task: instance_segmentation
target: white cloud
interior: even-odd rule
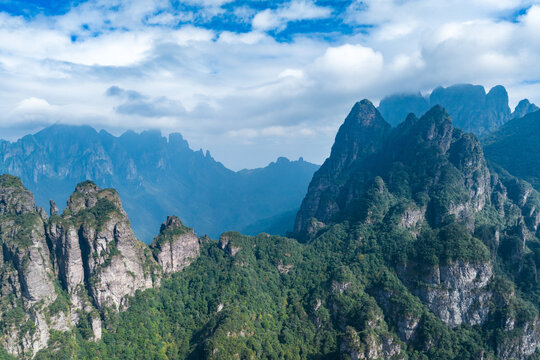
[[[366,88],[374,82],[378,77],[383,68],[384,61],[381,53],[377,52],[370,48],[359,45],[346,44],[341,46],[328,48],[322,56],[316,59],[310,70],[313,77],[320,81],[322,85],[333,90],[348,91],[359,91]]]
[[[0,127],[21,128],[21,136],[32,121],[41,124],[59,121],[72,124],[85,123],[115,131],[159,127],[165,132],[180,130],[195,148],[209,148],[217,159],[234,168],[259,166],[281,155],[321,162],[328,153],[337,129],[356,99],[369,98],[375,102],[386,94],[404,91],[428,91],[438,85],[467,82],[484,84],[489,87],[500,83],[508,87],[512,103],[524,97],[540,104],[540,5],[538,1],[498,0],[416,0],[410,1],[368,0],[355,2],[344,14],[307,0],[294,0],[274,8],[257,12],[245,5],[228,12],[225,21],[239,21],[243,30],[252,26],[250,31],[237,32],[225,22],[226,31],[198,24],[198,19],[210,19],[224,13],[231,5],[221,0],[189,0],[198,10],[179,11],[170,7],[168,0],[114,0],[90,0],[77,6],[65,15],[27,19],[0,14]],[[340,34],[338,29],[326,29],[327,34],[293,33],[287,42],[279,42],[272,35],[292,29],[287,26],[296,21],[320,19],[337,22],[341,17],[353,28],[350,33]],[[107,96],[106,90],[113,86],[139,93],[139,98]]]
[[[270,9],[263,10],[255,15],[252,21],[253,28],[261,31],[274,30],[284,30],[288,22],[303,20],[326,18],[330,16],[332,12],[332,8],[317,6],[313,1],[305,0],[294,0],[289,3],[274,10]]]
[[[22,100],[16,104],[14,111],[20,113],[37,113],[35,112],[41,113],[53,111],[55,107],[51,105],[44,99],[33,97],[30,98],[27,98]]]
[[[188,25],[172,32],[172,36],[178,44],[185,46],[191,43],[196,42],[206,42],[210,41],[215,37],[215,33],[213,31]]]

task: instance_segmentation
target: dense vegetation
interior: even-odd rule
[[[303,245],[291,239],[264,235],[249,237],[229,232],[232,244],[243,249],[232,258],[214,242],[206,244],[199,259],[181,273],[175,274],[159,288],[140,292],[131,301],[129,310],[107,319],[103,341],[96,342],[84,340],[90,336],[89,324],[83,321],[73,333],[55,333],[49,349],[40,352],[35,359],[196,359],[201,358],[230,359],[332,359],[339,355],[339,345],[351,332],[365,335],[371,331],[382,336],[396,336],[391,311],[383,311],[378,303],[381,291],[392,294],[391,305],[411,317],[420,317],[422,323],[417,340],[406,349],[410,359],[476,359],[481,355],[495,355],[497,337],[501,336],[494,321],[487,326],[462,326],[452,330],[431,313],[400,281],[391,263],[410,261],[399,249],[408,248],[405,255],[416,261],[426,258],[432,262],[444,262],[460,257],[477,256],[476,252],[459,254],[446,252],[479,247],[481,257],[474,260],[485,260],[486,248],[470,237],[462,238],[459,227],[444,228],[442,236],[430,232],[424,236],[431,241],[417,241],[396,229],[382,232],[375,226],[343,223],[330,227],[311,244]],[[535,308],[521,299],[514,306],[514,311],[525,316]],[[505,295],[512,291],[512,285],[502,278],[499,291]],[[373,321],[380,322],[373,328]]]

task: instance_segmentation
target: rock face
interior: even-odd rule
[[[57,296],[53,279],[54,273],[45,234],[45,223],[47,219],[43,219],[36,207],[31,193],[25,189],[19,179],[8,175],[1,175],[0,180],[0,237],[2,248],[0,256],[0,291],[2,298],[0,309],[2,320],[0,345],[5,348],[8,352],[25,356],[31,356],[38,350],[46,346],[50,335],[50,329],[62,329],[65,325],[63,319],[55,314],[51,317],[47,308],[56,300]],[[21,324],[28,324],[24,328]]]
[[[498,356],[502,359],[516,359],[523,360],[527,359],[536,352],[540,343],[540,319],[537,317],[530,321],[526,322],[522,328],[517,331],[517,336],[506,339],[498,345]],[[513,321],[511,326],[508,330],[513,331]]]
[[[187,266],[198,257],[200,248],[199,240],[190,228],[185,227],[177,217],[173,216],[168,216],[167,221],[162,224],[159,236],[155,238],[154,242],[151,247],[153,248],[157,261],[165,273],[171,273],[180,271]]]
[[[410,112],[420,116],[437,104],[443,106],[451,116],[455,126],[467,132],[471,132],[477,135],[483,135],[495,130],[511,119],[521,117],[538,110],[536,106],[525,99],[521,101],[512,114],[508,105],[508,95],[505,88],[499,85],[494,87],[487,93],[483,86],[466,84],[445,87],[436,87],[427,98],[419,94],[401,94],[391,95],[382,99],[380,103],[379,110],[386,121],[395,126],[401,123]]]
[[[492,264],[486,263],[473,263],[458,261],[454,263],[431,267],[416,267],[412,269],[401,269],[399,273],[405,282],[413,291],[428,307],[438,317],[448,326],[455,327],[462,324],[473,325],[483,324],[487,319],[489,312],[489,305],[492,295],[491,291],[487,287],[493,276]],[[419,278],[416,274],[422,274]]]
[[[60,254],[58,264],[59,273],[70,294],[77,297],[78,288],[86,288],[95,306],[102,311],[106,308],[124,309],[127,305],[126,296],[133,295],[137,289],[145,289],[153,286],[151,274],[143,268],[148,267],[148,263],[152,264],[153,259],[147,248],[134,237],[127,216],[122,208],[118,194],[112,189],[101,190],[94,183],[86,182],[78,185],[74,193],[70,198],[63,216],[59,221],[51,220],[50,238],[56,252]]]
[[[375,359],[392,360],[407,359],[407,356],[403,352],[399,343],[397,343],[395,339],[390,336],[377,336],[373,334],[368,334],[363,340],[356,331],[349,327],[346,332],[345,338],[340,347],[341,353],[349,355],[352,360],[377,360]]]
[[[2,318],[0,344],[8,353],[26,358],[32,357],[37,351],[46,347],[52,330],[65,331],[75,326],[84,318],[88,318],[94,339],[100,339],[102,334],[101,319],[111,310],[125,310],[128,306],[129,297],[134,295],[136,290],[142,290],[159,285],[162,274],[179,271],[190,264],[199,254],[199,242],[192,230],[183,226],[177,217],[169,217],[162,227],[156,246],[150,248],[135,238],[117,192],[112,189],[101,189],[89,181],[78,184],[62,215],[58,215],[56,205],[51,201],[51,218],[35,205],[32,194],[24,187],[18,178],[4,174],[0,178],[0,237],[2,248],[0,255],[0,314]]]

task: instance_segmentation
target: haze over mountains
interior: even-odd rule
[[[98,132],[87,126],[54,125],[35,134],[26,136],[15,142],[0,141],[0,172],[18,176],[35,195],[37,204],[47,209],[52,198],[61,210],[68,196],[79,182],[93,179],[101,188],[114,187],[120,194],[136,235],[145,242],[151,242],[156,230],[167,215],[175,213],[198,232],[215,237],[225,230],[242,230],[247,227],[251,234],[271,229],[276,221],[279,229],[292,229],[294,217],[312,175],[318,166],[301,160],[291,161],[281,157],[264,168],[234,172],[213,159],[210,154],[192,150],[179,133],[170,134],[169,138],[162,137],[159,131],[146,131],[139,134],[129,131],[118,138],[105,131]]]
[[[394,94],[382,99],[378,108],[384,119],[394,126],[402,122],[405,117],[410,113],[420,116],[432,107],[438,104],[444,107],[452,117],[454,126],[467,132],[471,132],[479,136],[484,135],[497,129],[510,119],[521,117],[540,108],[525,99],[521,100],[513,112],[509,109],[508,100],[508,94],[505,88],[499,85],[494,87],[487,93],[482,85],[460,84],[447,87],[437,87],[428,96],[424,97],[420,93],[412,94]]]

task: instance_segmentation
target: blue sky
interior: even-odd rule
[[[290,0],[284,1],[176,0],[0,1],[0,137],[13,139],[53,123],[86,124],[118,134],[127,129],[141,130],[156,127],[164,133],[181,132],[194,148],[209,149],[217,160],[234,169],[262,166],[280,156],[306,159],[320,164],[328,154],[338,127],[355,101],[367,97],[376,103],[387,94],[410,91],[427,93],[436,86],[467,82],[491,86],[501,84],[507,86],[513,106],[524,97],[540,104],[540,3],[536,1],[502,0],[350,0],[336,1]]]

